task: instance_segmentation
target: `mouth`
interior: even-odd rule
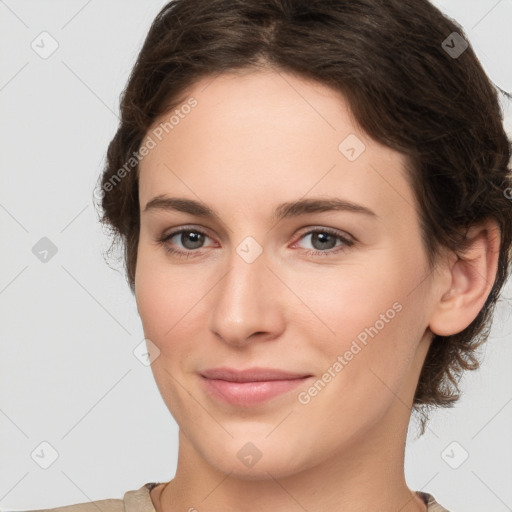
[[[252,406],[266,402],[278,396],[291,391],[312,377],[311,374],[289,372],[281,370],[268,368],[251,368],[243,370],[236,370],[228,368],[216,368],[201,372],[200,375],[206,392],[213,398],[237,407],[245,407]]]

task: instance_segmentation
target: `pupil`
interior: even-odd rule
[[[316,233],[314,234],[313,235],[313,244],[314,246],[314,242],[319,240],[320,238],[320,243],[321,247],[319,248],[326,249],[333,248],[335,244],[329,244],[329,237],[331,242],[335,242],[335,238],[330,235],[331,234],[325,233]],[[324,246],[327,242],[328,247]]]
[[[186,248],[190,249],[194,249],[200,247],[203,241],[203,236],[201,233],[190,231],[182,233],[182,243]],[[319,243],[321,249],[327,249],[335,247],[335,237],[334,237],[327,233],[314,233],[312,239],[314,244]]]
[[[203,235],[199,233],[191,231],[182,233],[182,243],[186,248],[190,249],[194,249],[200,247],[203,240],[202,239]],[[190,242],[192,246],[189,245],[189,241]]]

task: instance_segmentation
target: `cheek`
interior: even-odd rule
[[[378,322],[378,327],[382,328],[381,314],[385,315],[386,320],[397,316],[392,304],[403,301],[401,281],[392,278],[389,266],[384,262],[378,265],[342,265],[338,268],[326,267],[311,273],[302,274],[294,289],[302,302],[296,316],[308,322],[309,330],[313,330],[324,339],[338,340],[340,345],[335,348],[343,348],[344,344]],[[287,282],[292,284],[294,277],[289,274]],[[296,298],[291,297],[295,303]]]
[[[150,339],[163,351],[164,347],[164,340],[173,333],[173,328],[185,313],[184,308],[189,301],[185,295],[188,289],[180,285],[180,276],[178,272],[173,274],[155,257],[154,250],[145,249],[139,246],[139,251],[135,279],[135,295],[138,311],[143,325],[145,336]]]
[[[138,259],[135,280],[135,294],[137,307],[143,326],[145,337],[150,339],[159,349],[162,357],[162,361],[174,366],[178,365],[180,360],[189,352],[193,350],[194,340],[201,339],[200,330],[205,328],[204,316],[208,306],[208,290],[212,285],[202,273],[192,270],[191,266],[185,271],[177,266],[172,266],[163,256],[153,249],[140,252]]]
[[[168,322],[166,312],[171,310],[168,303],[168,291],[159,278],[158,268],[145,259],[143,253],[139,253],[135,279],[135,294],[138,311],[143,325],[145,336],[158,345],[158,341],[165,330],[165,325]]]
[[[302,321],[302,330],[309,333],[308,338],[328,368],[341,355],[348,371],[343,379],[338,379],[339,384],[346,378],[344,385],[352,387],[363,386],[365,380],[378,378],[370,372],[372,368],[377,375],[382,375],[396,387],[399,381],[407,372],[425,328],[422,321],[425,314],[425,292],[419,284],[424,277],[420,260],[403,251],[382,251],[380,259],[372,255],[372,262],[341,266],[334,272],[332,267],[319,270],[312,274],[304,274],[297,289],[297,294],[308,308],[296,317]]]

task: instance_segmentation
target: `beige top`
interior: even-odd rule
[[[156,486],[164,482],[151,482],[145,484],[137,490],[127,491],[124,495],[123,499],[105,499],[92,502],[88,502],[48,509],[31,510],[25,512],[126,512],[156,512],[150,496],[150,491]],[[437,503],[431,494],[419,491],[416,491],[428,507],[428,512],[450,512]]]

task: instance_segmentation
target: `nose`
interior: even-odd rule
[[[257,257],[253,262],[248,262],[233,250],[227,269],[220,281],[214,288],[215,292],[212,296],[213,305],[209,328],[218,338],[231,345],[241,347],[256,340],[267,341],[274,339],[280,335],[284,329],[286,309],[285,304],[280,303],[279,297],[283,297],[282,283],[276,278],[275,273],[268,268],[268,262],[264,252]]]

